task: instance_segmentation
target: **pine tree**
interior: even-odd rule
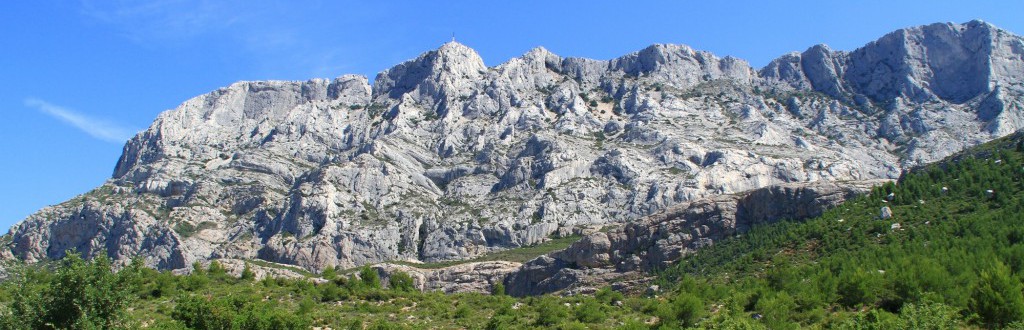
[[[249,263],[245,263],[243,270],[240,276],[240,279],[244,281],[250,281],[255,279],[255,275],[253,271],[251,269]]]
[[[360,271],[359,276],[360,280],[366,288],[375,289],[381,289],[381,282],[380,277],[376,270],[365,265]]]
[[[973,291],[969,304],[970,310],[978,315],[989,326],[1001,328],[1011,323],[1024,320],[1024,296],[1020,282],[1011,277],[1009,269],[1000,262],[990,269],[981,272],[980,279]]]

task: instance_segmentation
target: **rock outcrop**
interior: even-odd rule
[[[540,257],[525,263],[521,268],[507,275],[504,283],[509,294],[519,296],[576,290],[602,285],[614,279],[636,277],[637,272],[663,268],[686,254],[720,240],[746,231],[754,225],[786,220],[801,220],[817,216],[847,199],[868,191],[877,181],[846,183],[785,184],[758,189],[743,194],[721,195],[672,206],[658,213],[609,231],[588,234],[566,249]]]
[[[414,286],[421,291],[437,291],[446,293],[467,292],[491,293],[495,284],[502,283],[506,275],[517,270],[522,264],[517,262],[503,261],[486,261],[484,262],[472,262],[434,269],[418,268],[414,266],[389,263],[383,263],[372,266],[381,276],[384,282],[389,282],[391,274],[398,272],[406,273],[412,277]]]
[[[304,279],[319,283],[323,283],[328,281],[326,279],[315,277],[301,270],[289,265],[261,262],[258,264],[244,260],[234,259],[218,259],[200,262],[200,265],[205,269],[209,269],[212,262],[216,261],[220,266],[224,268],[226,275],[237,278],[241,277],[246,267],[248,266],[253,275],[253,280],[261,280],[268,278]],[[184,275],[191,274],[196,270],[190,267],[186,268],[175,269],[173,273],[177,275]]]
[[[1022,128],[1024,39],[977,20],[964,24],[939,24],[899,30],[850,53],[819,46],[780,58],[758,71],[743,61],[675,45],[656,45],[611,61],[560,57],[540,47],[496,67],[486,67],[475,51],[454,41],[381,73],[371,86],[365,77],[347,75],[333,80],[241,82],[192,99],[160,115],[149,128],[128,141],[110,179],[103,186],[61,204],[43,209],[14,226],[2,241],[5,256],[30,261],[59,258],[70,248],[91,256],[104,253],[121,263],[139,255],[151,266],[166,269],[187,268],[192,262],[223,258],[292,264],[311,271],[409,259],[428,261],[467,259],[489,252],[534,244],[588,226],[624,224],[705,198],[715,199],[774,185],[895,178],[905,169]],[[676,233],[649,233],[691,249],[746,225],[707,221],[707,226]],[[584,265],[625,264],[640,270],[683,252],[661,248],[648,251],[639,262],[620,256],[573,258]],[[698,213],[717,218],[714,202]],[[606,243],[596,236],[588,241],[597,250]],[[747,203],[756,210],[759,196]],[[788,216],[801,210],[778,210]]]

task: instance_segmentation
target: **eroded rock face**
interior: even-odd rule
[[[295,265],[317,272],[329,267],[350,267],[398,259],[433,261],[469,258],[492,251],[529,245],[588,226],[625,223],[700,199],[739,193],[772,185],[894,178],[905,168],[941,158],[961,149],[1022,128],[1023,39],[979,21],[962,24],[939,24],[897,31],[853,52],[837,52],[822,46],[782,57],[757,72],[743,61],[675,45],[658,45],[609,61],[560,57],[540,47],[496,67],[486,67],[474,50],[452,42],[379,74],[372,87],[363,76],[343,76],[333,80],[242,82],[192,99],[158,117],[150,128],[129,140],[110,180],[96,190],[39,212],[16,224],[4,240],[5,255],[30,261],[62,257],[66,248],[92,255],[104,253],[121,262],[141,255],[150,266],[175,270],[209,258],[258,259]],[[651,232],[692,248],[744,224],[715,222],[734,211],[711,203],[691,212],[709,218],[699,232]],[[655,249],[634,264],[638,269],[674,257],[671,250]],[[627,260],[597,254],[575,259],[587,266]],[[757,198],[795,197],[782,190]]]
[[[518,296],[535,295],[560,291],[572,291],[605,284],[611,279],[633,277],[638,272],[664,267],[699,248],[710,245],[714,242],[747,231],[753,225],[786,220],[800,220],[817,216],[847,199],[868,191],[877,181],[838,184],[822,182],[811,184],[788,184],[771,186],[736,195],[721,195],[669,207],[663,211],[606,232],[590,233],[564,250],[552,253],[527,262],[517,270],[507,275],[504,283],[509,294]]]
[[[522,264],[517,262],[501,261],[489,261],[487,262],[473,262],[435,269],[426,269],[390,263],[385,263],[372,266],[381,276],[384,282],[389,284],[390,275],[400,271],[410,275],[413,279],[414,286],[421,291],[438,291],[446,293],[467,292],[491,293],[495,284],[502,282],[507,274],[517,270]]]

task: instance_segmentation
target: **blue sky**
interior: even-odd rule
[[[896,29],[935,22],[961,22],[979,18],[1018,34],[1024,33],[1024,2],[1018,1],[750,1],[397,1],[382,3],[367,1],[311,1],[75,0],[5,1],[0,5],[0,107],[0,156],[0,232],[39,208],[64,201],[101,184],[110,175],[126,138],[147,127],[158,114],[192,97],[241,80],[332,78],[350,72],[369,76],[440,45],[455,34],[459,41],[477,50],[489,66],[496,65],[540,45],[559,55],[607,59],[627,54],[654,43],[680,43],[719,54],[744,58],[757,68],[780,55],[824,42],[835,49],[851,50]]]

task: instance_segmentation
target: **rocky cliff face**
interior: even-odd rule
[[[814,217],[852,197],[866,192],[879,181],[837,183],[824,182],[775,185],[740,194],[720,195],[671,206],[660,212],[606,232],[590,233],[566,249],[533,259],[507,275],[504,281],[508,294],[517,296],[534,295],[566,290],[587,290],[617,279],[643,277],[644,272],[663,268],[695,250],[712,244],[716,241],[746,232],[751,226],[785,220],[801,220]]]
[[[4,255],[30,261],[61,257],[67,248],[91,255],[106,253],[117,261],[140,255],[154,267],[178,270],[198,259],[257,259],[300,266],[311,271],[401,259],[429,261],[469,258],[491,251],[528,245],[587,226],[625,223],[698,198],[748,191],[770,185],[894,178],[904,168],[943,157],[961,149],[1022,128],[1024,39],[983,22],[937,24],[897,31],[850,53],[816,45],[803,53],[786,55],[757,71],[741,60],[674,45],[656,45],[610,61],[560,57],[540,47],[496,67],[486,67],[473,49],[452,42],[379,74],[372,85],[358,75],[298,82],[241,82],[190,100],[160,115],[149,129],[129,140],[110,180],[101,187],[59,205],[46,208],[15,225],[4,238]]]

